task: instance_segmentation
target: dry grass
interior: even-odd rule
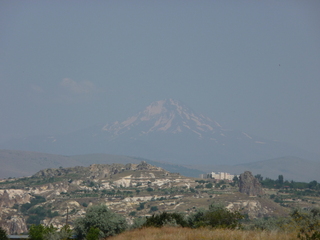
[[[169,239],[180,240],[193,240],[208,239],[223,240],[227,239],[234,240],[252,240],[250,239],[259,240],[288,240],[297,239],[297,234],[294,232],[289,233],[272,231],[253,231],[231,230],[218,229],[212,230],[204,228],[200,229],[179,228],[173,227],[165,227],[161,228],[146,228],[127,231],[119,235],[114,237],[108,238],[108,240],[165,240]]]

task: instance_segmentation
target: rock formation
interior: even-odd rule
[[[26,223],[24,218],[22,217],[24,216],[19,216],[13,213],[15,215],[10,215],[4,219],[2,220],[1,218],[0,223],[1,226],[7,233],[12,234],[20,234],[28,232]]]
[[[248,195],[251,196],[263,195],[264,194],[260,182],[254,177],[250,171],[246,171],[240,175],[239,182],[239,191]]]

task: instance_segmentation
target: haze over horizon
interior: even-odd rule
[[[14,138],[46,134],[63,134],[89,127],[95,124],[111,123],[117,120],[122,121],[140,111],[152,102],[168,98],[180,99],[198,113],[206,115],[224,127],[240,130],[249,134],[289,143],[320,155],[320,28],[320,1],[262,1],[258,2],[192,1],[136,1],[132,2],[118,1],[24,1],[0,1],[0,142]]]

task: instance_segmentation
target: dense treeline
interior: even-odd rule
[[[282,188],[293,189],[303,189],[320,190],[320,183],[314,180],[308,183],[304,182],[299,182],[284,180],[284,179],[283,175],[279,175],[278,178],[279,179],[274,180],[269,178],[265,178],[265,179],[259,174],[255,176],[260,182],[263,187],[266,188],[274,188],[278,189]]]

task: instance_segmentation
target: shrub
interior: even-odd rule
[[[234,229],[240,227],[240,223],[239,221],[245,217],[240,213],[238,211],[232,212],[220,205],[211,204],[209,207],[209,210],[205,211],[202,210],[195,214],[189,217],[189,223],[191,227],[204,227],[208,226],[214,228],[225,228]]]
[[[7,235],[6,230],[4,230],[1,226],[0,228],[0,240],[8,240],[8,239]]]
[[[27,213],[28,210],[32,207],[39,203],[45,202],[47,200],[44,197],[40,196],[35,196],[35,198],[31,199],[30,203],[26,203],[21,205],[20,211],[23,213]]]
[[[146,227],[162,227],[167,225],[174,226],[179,226],[186,227],[188,226],[188,222],[187,222],[182,214],[178,213],[171,213],[163,212],[160,214],[156,214],[158,215],[153,214],[151,217],[147,217],[146,222],[141,226]]]
[[[135,216],[136,215],[136,211],[133,211],[129,213],[129,216]]]
[[[29,232],[29,236],[31,240],[45,240],[49,239],[49,237],[55,234],[57,229],[52,226],[44,226],[40,224],[38,225],[32,225],[30,228]]]
[[[139,211],[144,209],[145,208],[144,204],[145,206],[145,202],[141,202],[140,204],[139,202],[139,207],[137,207],[138,212]]]
[[[202,221],[204,215],[206,210],[202,208],[200,208],[196,213],[189,215],[188,220],[187,218],[188,224],[191,228],[195,228],[198,227],[198,223]],[[192,208],[195,209],[195,207]]]
[[[146,220],[146,217],[136,217],[133,221],[133,223],[130,227],[130,229],[140,228],[141,227],[145,224]]]
[[[153,188],[150,188],[150,187],[146,189],[148,192],[152,192],[153,190]]]
[[[304,211],[300,209],[295,209],[291,214],[291,216],[293,220],[298,226],[299,234],[298,232],[298,237],[299,239],[308,240],[313,240],[320,239],[320,209],[316,208],[312,208],[314,209]]]
[[[153,212],[158,211],[158,207],[156,206],[151,206],[150,208],[150,212]]]
[[[97,240],[99,239],[100,231],[98,228],[90,227],[90,228],[86,236],[86,239],[89,240]]]
[[[89,207],[84,217],[76,219],[74,226],[74,230],[79,240],[80,239],[84,239],[88,233],[91,227],[96,228],[100,230],[99,235],[102,238],[104,238],[118,234],[126,230],[127,226],[125,218],[111,211],[107,206],[103,205],[94,205],[96,206]]]
[[[283,229],[281,228],[285,227],[288,223],[288,219],[286,218],[279,218],[271,217],[268,217],[264,218],[260,218],[252,220],[250,225],[247,228],[247,229],[252,230],[257,230],[255,229],[270,231]]]
[[[44,220],[45,217],[37,215],[30,215],[27,220],[26,223],[29,225],[38,225],[40,224],[42,220]]]

